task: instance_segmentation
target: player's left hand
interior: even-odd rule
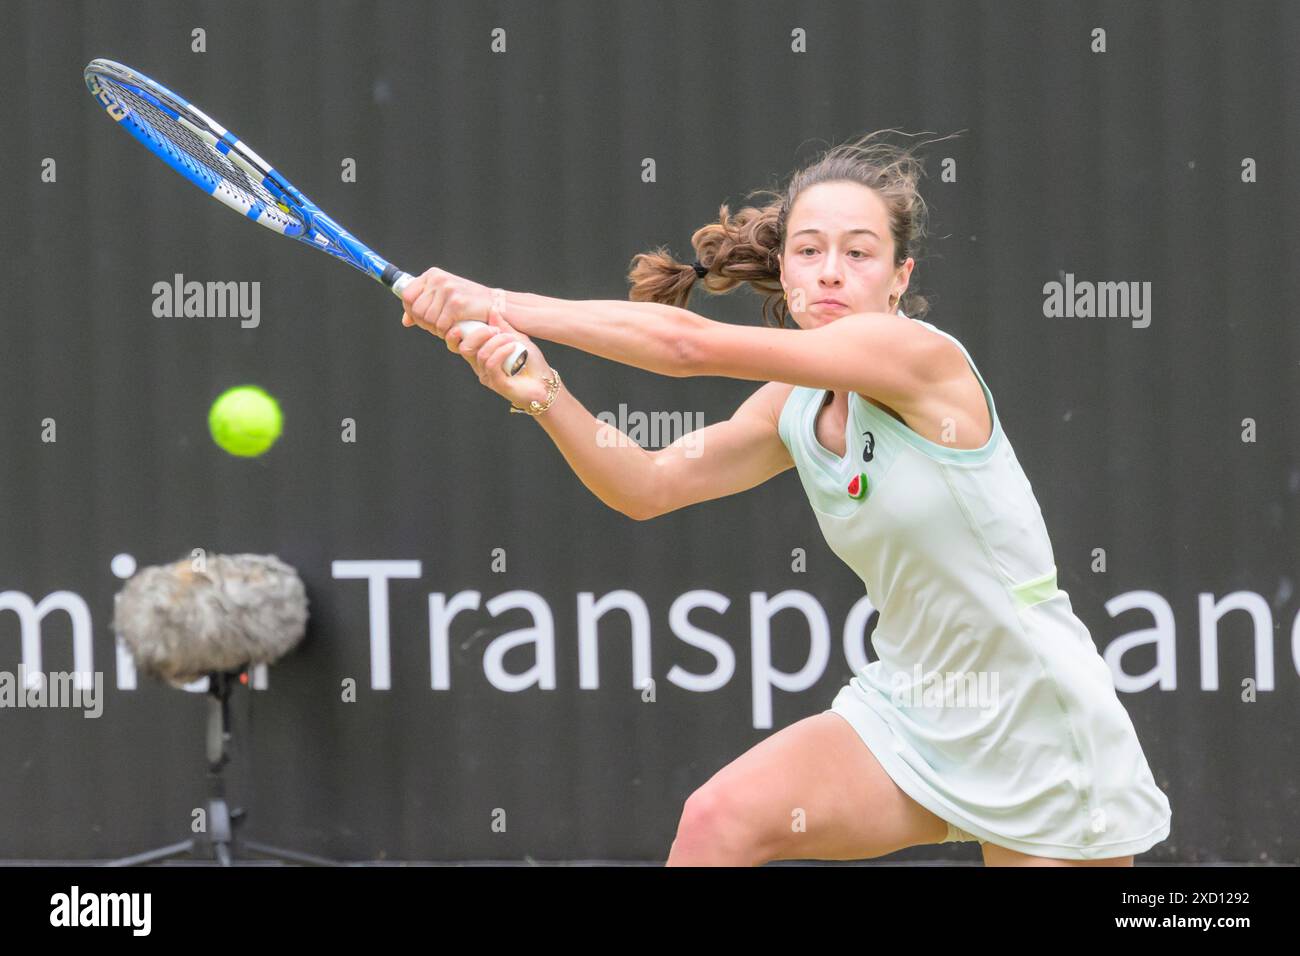
[[[460,355],[473,369],[481,384],[509,400],[516,407],[525,408],[531,400],[544,401],[547,393],[543,380],[550,375],[550,368],[537,345],[526,336],[511,327],[501,314],[495,310],[491,312],[488,326],[475,328],[465,334],[458,328],[451,328],[445,339],[448,349]],[[516,376],[507,375],[504,368],[505,361],[520,343],[527,349],[528,359],[524,370]]]

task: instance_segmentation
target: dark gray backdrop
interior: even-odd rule
[[[514,415],[435,339],[400,326],[392,297],[346,268],[237,220],[145,154],[86,95],[80,71],[93,56],[116,58],[159,78],[227,124],[357,234],[409,271],[435,264],[490,284],[575,299],[623,298],[628,258],[661,242],[688,257],[690,232],[827,143],[878,128],[968,133],[928,151],[933,234],[912,286],[934,298],[930,320],[961,338],[978,362],[1047,518],[1063,585],[1100,647],[1154,622],[1142,609],[1111,615],[1106,602],[1139,592],[1173,610],[1176,686],[1120,693],[1174,814],[1172,835],[1145,860],[1297,861],[1297,463],[1296,187],[1299,5],[1188,3],[4,3],[2,334],[0,353],[0,588],[37,600],[67,590],[85,600],[106,691],[100,720],[72,711],[0,710],[0,858],[102,858],[181,838],[202,795],[204,698],[151,682],[116,686],[110,560],[122,552],[153,565],[202,549],[275,553],[302,571],[313,609],[307,642],[236,706],[241,735],[232,782],[260,838],[344,859],[664,859],[685,797],[721,766],[767,734],[824,708],[850,675],[839,632],[862,584],[824,545],[793,471],[747,494],[638,524],[596,502],[535,423]],[[430,687],[429,594],[535,592],[554,613],[556,686],[508,692],[489,683],[483,657],[495,636],[528,623],[526,614],[463,614],[452,629],[450,690]],[[831,662],[809,690],[773,693],[772,727],[754,726],[750,594],[810,593],[829,615]],[[590,410],[677,410],[721,420],[756,386],[735,380],[661,378],[546,344],[544,353]],[[233,460],[210,443],[205,410],[222,388],[255,381],[281,398],[287,433],[264,459]],[[631,589],[649,608],[655,702],[636,691],[625,615],[602,620],[598,688],[579,687],[577,595]],[[173,277],[260,282],[262,322],[154,318],[152,284]],[[1069,272],[1081,280],[1152,282],[1153,321],[1043,317],[1043,285]],[[367,584],[331,575],[336,560],[418,560],[420,577],[389,585],[392,689],[372,690]],[[667,677],[673,667],[708,674],[716,662],[669,629],[672,600],[697,588],[725,594],[731,607],[691,618],[735,648],[735,676],[714,692],[687,692]],[[1241,591],[1256,604],[1219,622],[1218,688],[1208,689],[1202,653],[1211,602]],[[773,621],[774,665],[793,672],[808,654],[808,624],[788,610]],[[55,611],[42,622],[45,669],[72,669],[70,617]],[[719,320],[757,323],[759,299],[745,291],[692,305]],[[0,611],[0,670],[18,668],[19,615]],[[970,845],[908,850],[900,858],[978,858]],[[1126,673],[1146,673],[1156,656],[1149,645],[1124,655]],[[1265,663],[1275,671],[1273,689],[1243,694]],[[357,160],[357,183],[340,182],[342,158]],[[517,673],[534,659],[519,648],[504,660]],[[807,549],[808,572],[791,571],[791,549]],[[490,52],[493,28],[506,29],[507,53]],[[340,441],[341,419],[356,419],[357,442]],[[790,51],[794,28],[807,30],[807,53]],[[192,28],[205,28],[207,52],[191,52]],[[643,158],[656,159],[657,182],[641,182]],[[357,703],[339,700],[346,678],[359,684]],[[1243,158],[1257,162],[1258,182],[1242,183]],[[1106,53],[1090,51],[1095,27],[1106,29]],[[955,160],[956,182],[938,179],[944,157]],[[1095,548],[1106,549],[1107,572],[1090,569]],[[40,179],[45,157],[57,161],[55,183]],[[43,420],[56,421],[57,442],[41,441]],[[491,570],[494,548],[505,548],[507,571]]]

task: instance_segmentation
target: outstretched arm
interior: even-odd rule
[[[886,313],[851,314],[810,330],[755,327],[716,322],[672,305],[614,300],[568,300],[492,289],[435,268],[411,281],[403,294],[408,321],[415,321],[454,344],[458,339],[455,323],[469,319],[487,322],[491,313],[502,314],[510,326],[526,336],[564,344],[607,359],[673,377],[712,375],[836,390],[855,391],[896,406],[906,406],[934,380],[938,369],[950,366],[949,342],[908,318]]]
[[[698,503],[743,492],[794,466],[779,435],[777,421],[791,386],[770,382],[753,393],[730,418],[683,435],[664,449],[645,450],[612,425],[598,421],[566,390],[562,390],[553,406],[537,418],[580,480],[603,502],[635,520],[646,520]]]
[[[697,430],[656,451],[645,450],[613,425],[596,419],[567,388],[561,388],[548,408],[536,418],[585,486],[609,507],[642,521],[692,504],[742,492],[793,466],[778,430],[779,417],[792,387],[781,383],[764,384],[740,406],[732,418]],[[462,336],[453,328],[445,340],[477,371],[481,383],[518,405],[528,400],[527,389],[552,372],[536,342],[522,337],[496,313],[491,326],[475,329]],[[501,365],[522,338],[529,350],[529,375],[506,376]]]
[[[557,342],[609,359],[674,377],[711,375],[863,393],[887,402],[907,405],[941,364],[948,343],[911,320],[884,312],[850,315],[811,330],[743,326],[714,321],[675,306],[613,300],[570,301],[525,293],[506,293],[505,313],[512,326],[529,336]]]
[[[528,293],[506,292],[504,314],[511,326],[528,336],[570,346],[594,355],[671,377],[689,376],[685,346],[709,320],[682,308],[656,303],[615,300],[566,300]]]

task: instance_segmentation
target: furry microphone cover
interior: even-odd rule
[[[116,595],[113,625],[131,651],[138,670],[174,684],[186,684],[214,672],[226,672],[261,663],[272,663],[293,649],[303,638],[308,613],[305,588],[295,569],[271,555],[214,555],[199,563],[185,559],[166,565],[146,567],[135,574]]]

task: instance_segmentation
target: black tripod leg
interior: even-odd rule
[[[238,844],[239,848],[264,856],[304,865],[317,866],[339,866],[339,862],[304,853],[278,848],[252,841],[241,839]]]
[[[142,865],[166,859],[188,855],[193,855],[196,843],[192,839],[143,853],[107,862],[105,866],[118,867]]]

